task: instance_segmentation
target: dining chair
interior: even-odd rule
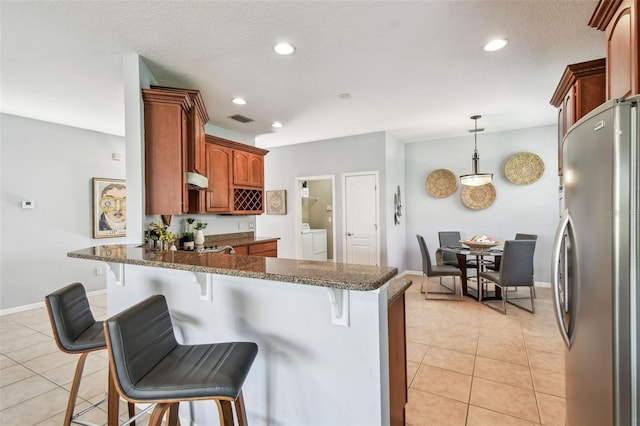
[[[537,241],[537,235],[533,234],[529,234],[517,233],[516,232],[514,240],[530,240]],[[489,263],[486,265],[486,269],[494,270],[498,270],[499,269],[499,265],[495,266],[497,265],[494,263]],[[535,288],[534,290],[534,297],[535,295]]]
[[[499,271],[488,271],[480,272],[481,284],[480,299],[480,302],[485,285],[491,282],[502,289],[502,310],[485,301],[484,304],[506,315],[506,303],[510,303],[514,306],[535,314],[534,293],[533,264],[533,256],[535,248],[535,241],[531,240],[505,240],[501,263]],[[508,289],[514,287],[529,287],[531,306],[530,310],[525,307],[518,304],[514,303],[508,299]]]
[[[456,231],[440,231],[438,234],[440,247],[457,247],[464,248],[462,245],[460,232]],[[460,268],[458,257],[455,253],[447,252],[442,252],[442,264],[458,267]],[[477,263],[473,260],[466,260],[465,267],[468,269],[473,268],[473,269],[477,268]],[[470,276],[467,272],[466,276]]]
[[[416,235],[420,248],[422,259],[422,273],[421,292],[425,293],[425,299],[430,299],[429,294],[448,295],[456,295],[456,277],[461,277],[461,272],[458,267],[449,265],[432,265],[428,249],[423,236],[418,234]],[[453,289],[447,287],[440,281],[440,285],[450,291],[448,292],[429,292],[429,277],[445,277],[447,276],[453,277]],[[462,283],[460,283],[460,301],[463,298]],[[427,277],[427,285],[425,290],[424,283],[425,274]],[[443,298],[434,298],[438,300]]]
[[[515,240],[531,240],[535,242],[537,242],[537,235],[533,234],[516,233],[515,236]],[[499,270],[500,264],[496,265],[495,263],[490,263],[486,265],[486,268],[492,270]],[[533,292],[534,298],[536,298],[536,290],[534,285]],[[517,297],[515,297],[511,299],[517,299]]]
[[[460,232],[456,231],[441,231],[437,233],[439,238],[440,247],[462,247],[461,240]],[[446,252],[442,252],[442,265],[448,265],[458,267],[459,265],[456,253]]]

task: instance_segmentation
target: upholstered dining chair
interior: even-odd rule
[[[460,241],[461,239],[460,232],[456,231],[442,231],[438,232],[440,247],[462,247]],[[447,252],[442,252],[442,265],[448,265],[458,267],[459,263],[457,257],[455,253]]]
[[[537,235],[533,234],[516,233],[514,239],[517,240],[528,240],[537,241]],[[497,270],[499,269],[499,264],[497,268],[495,264],[496,263],[488,263],[485,265],[486,269]],[[534,297],[535,295],[535,287],[534,289]]]
[[[537,235],[533,234],[516,233],[515,236],[515,240],[533,240],[531,241],[537,242]],[[499,263],[496,267],[496,264],[492,262],[486,265],[486,269],[495,270],[499,270]],[[536,297],[536,290],[534,285],[533,290],[533,295],[535,299]]]
[[[430,299],[429,294],[450,295],[456,295],[456,277],[461,278],[461,272],[458,267],[449,265],[432,265],[428,249],[423,236],[418,234],[416,235],[420,248],[422,259],[422,269],[423,273],[421,287],[421,292],[425,292],[425,299]],[[453,289],[448,288],[440,282],[441,285],[450,292],[430,292],[428,279],[431,277],[445,277],[449,276],[453,278]],[[460,301],[463,298],[462,283],[460,283]],[[427,287],[424,286],[424,280],[425,274],[427,277]]]
[[[506,315],[506,302],[529,312],[535,313],[534,295],[533,262],[533,256],[535,248],[535,240],[511,240],[505,241],[501,264],[499,271],[488,271],[480,272],[481,284],[480,300],[484,290],[484,286],[490,282],[502,289],[502,309],[497,308],[492,304],[484,302],[484,304]],[[508,300],[508,288],[529,287],[531,306],[530,310],[525,307]]]
[[[441,231],[437,233],[439,238],[440,247],[458,247],[463,248],[461,242],[461,237],[460,232],[456,231]],[[442,252],[442,264],[447,265],[458,267],[462,267],[459,264],[457,255],[455,253],[447,252]],[[477,268],[476,262],[471,260],[467,260],[465,265],[464,265],[467,269],[472,268]]]

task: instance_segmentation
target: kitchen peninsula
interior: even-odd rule
[[[88,248],[68,253],[68,257],[106,262],[111,272],[107,276],[109,316],[153,294],[164,294],[168,302],[177,336],[186,343],[237,341],[255,341],[259,347],[259,353],[245,384],[244,393],[249,425],[390,425],[393,412],[403,412],[406,388],[398,389],[402,398],[394,398],[390,383],[396,383],[394,370],[390,372],[389,364],[399,350],[404,356],[404,331],[404,308],[401,315],[390,314],[411,282],[398,277],[396,268],[252,256],[153,250],[133,245],[113,245]],[[181,403],[180,416],[202,426],[216,423],[215,409],[209,402]],[[398,336],[398,328],[390,322],[401,321],[402,336]],[[402,402],[396,408],[389,400]],[[406,370],[401,367],[401,375],[406,378]]]

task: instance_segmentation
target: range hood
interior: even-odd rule
[[[193,172],[187,172],[187,182],[189,189],[202,190],[208,189],[208,178],[200,174]]]

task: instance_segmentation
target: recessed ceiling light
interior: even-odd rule
[[[275,45],[273,48],[275,52],[281,55],[288,55],[292,54],[295,50],[295,48],[292,44],[284,42]]]
[[[246,100],[240,97],[236,97],[232,99],[232,101],[233,103],[239,105],[245,105],[247,103]]]
[[[499,50],[506,46],[508,44],[508,40],[506,39],[494,39],[487,43],[483,48],[486,51],[494,51]]]
[[[273,122],[272,125],[273,128],[279,128],[283,127],[282,123],[278,122]]]

